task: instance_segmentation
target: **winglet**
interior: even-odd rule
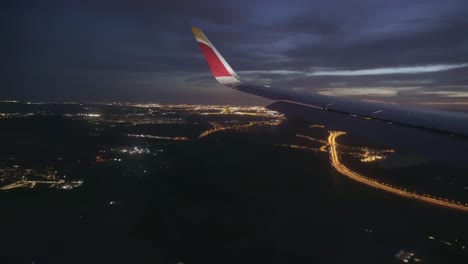
[[[201,49],[216,80],[222,84],[230,87],[234,87],[241,82],[238,76],[205,35],[200,29],[196,27],[192,27],[192,31]]]

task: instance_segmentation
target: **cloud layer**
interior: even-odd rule
[[[375,75],[402,74],[412,74],[427,73],[436,72],[468,67],[468,63],[463,63],[459,64],[450,64],[428,65],[423,66],[401,67],[380,68],[372,69],[350,70],[319,71],[310,73],[307,75],[314,76],[352,76]]]
[[[0,12],[2,41],[0,45],[2,88],[0,98],[59,100],[127,100],[163,102],[244,103],[262,103],[256,99],[230,92],[214,82],[190,31],[192,25],[200,26],[241,77],[277,86],[308,92],[321,92],[332,91],[343,96],[358,95],[364,99],[397,98],[399,103],[447,102],[459,102],[465,98],[468,79],[468,2],[461,0],[394,1],[380,0],[351,2],[343,0],[315,1],[301,0],[281,1],[253,0],[219,1],[210,0],[188,1],[105,0],[63,1],[50,0],[38,1],[17,0],[4,3]],[[419,87],[410,91],[404,87]]]

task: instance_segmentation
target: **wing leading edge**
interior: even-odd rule
[[[234,89],[273,100],[279,101],[266,107],[283,113],[287,116],[314,122],[328,123],[332,126],[348,124],[342,129],[349,129],[362,136],[374,138],[380,138],[374,133],[371,137],[372,129],[381,129],[380,140],[390,141],[394,146],[426,153],[426,148],[422,147],[434,143],[433,148],[438,147],[439,143],[441,148],[446,151],[444,154],[440,153],[434,156],[445,157],[442,159],[453,161],[453,156],[448,158],[450,153],[459,157],[468,147],[468,114],[398,106],[337,97],[326,96],[315,94],[309,94],[245,82],[237,75],[200,29],[194,27],[192,30],[215,77],[220,83]],[[401,135],[404,140],[399,145],[397,141],[388,139],[400,134],[396,131],[406,131]],[[413,147],[408,147],[411,143],[420,142]],[[430,137],[420,137],[421,133],[432,136]],[[404,137],[408,132],[411,136]],[[394,131],[390,134],[384,132]],[[355,129],[357,125],[360,129]]]

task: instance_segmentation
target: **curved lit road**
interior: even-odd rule
[[[379,182],[374,179],[364,176],[352,171],[340,162],[339,156],[337,152],[337,147],[336,138],[347,133],[339,131],[330,131],[330,134],[328,138],[328,143],[330,147],[330,157],[332,166],[340,173],[354,180],[372,187],[377,188],[383,190],[387,192],[408,198],[426,202],[437,205],[468,212],[468,203],[462,203],[432,196],[424,194],[418,194],[414,192],[401,188],[395,187],[386,183]]]

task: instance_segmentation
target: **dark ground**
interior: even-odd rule
[[[124,133],[144,131],[148,134],[166,133],[195,135],[208,126],[211,117],[184,116],[188,123],[180,125],[144,125],[131,126],[122,124],[112,127],[104,122],[91,122],[54,116],[37,116],[22,118],[0,119],[0,155],[2,166],[20,165],[24,167],[52,166],[67,173],[71,177],[84,180],[84,185],[71,191],[44,189],[18,189],[0,192],[0,249],[1,263],[300,263],[395,263],[395,254],[401,249],[412,250],[427,263],[467,263],[467,251],[461,247],[468,244],[468,214],[458,212],[404,199],[355,183],[334,172],[327,154],[288,149],[276,145],[290,142],[298,130],[324,137],[326,130],[313,132],[302,124],[287,122],[277,127],[259,127],[243,131],[224,131],[205,138],[181,141],[129,138]],[[98,151],[124,145],[148,147],[153,155],[122,156],[122,162],[94,163]],[[89,132],[101,129],[98,136],[90,136]],[[66,111],[55,106],[52,111]],[[378,169],[370,167],[369,172],[375,173]],[[233,119],[229,116],[216,118]],[[407,172],[415,173],[412,167]]]

